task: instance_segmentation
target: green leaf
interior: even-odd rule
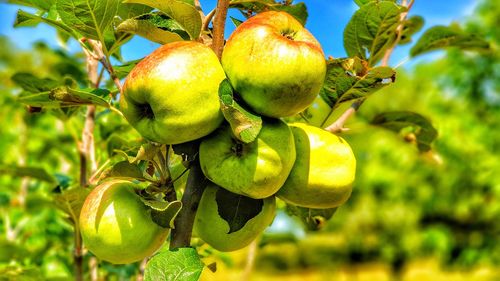
[[[117,15],[121,20],[122,21],[126,20],[127,19],[135,17],[151,12],[152,8],[148,6],[139,4],[123,3],[121,3],[118,8]]]
[[[169,228],[174,229],[174,222],[176,217],[180,211],[182,207],[181,201],[174,201],[170,202],[141,198],[145,205],[151,208],[151,217],[154,222],[159,225],[165,228]]]
[[[410,55],[414,57],[415,56],[435,50],[450,47],[457,47],[464,50],[485,50],[489,49],[489,43],[476,34],[468,33],[462,30],[457,26],[448,27],[446,26],[434,26],[425,31],[414,46],[410,49]]]
[[[357,5],[361,7],[362,6],[368,3],[373,2],[380,1],[378,0],[354,0],[354,1]],[[390,0],[388,1],[395,2],[396,2],[396,0]]]
[[[338,107],[341,103],[358,99],[365,98],[382,88],[395,81],[396,72],[391,68],[387,67],[377,67],[369,69],[366,61],[356,58],[339,59],[335,59],[327,61],[327,73],[323,87],[320,92],[320,95],[330,107],[334,108]]]
[[[165,0],[161,1],[147,0],[125,0],[124,3],[133,3],[146,5],[155,8],[164,13],[179,23],[185,31],[189,34],[191,39],[195,39],[198,38],[201,31],[202,21],[201,17],[198,11],[194,6],[183,1],[175,0]]]
[[[136,156],[133,159],[131,163],[136,163],[139,161],[152,161],[161,150],[161,146],[151,143],[146,143],[142,145],[141,145],[138,151]]]
[[[376,2],[371,2],[363,6],[354,14],[344,30],[344,47],[349,57],[359,57],[368,61],[371,66],[376,64],[383,56],[385,52],[396,40],[396,30],[400,20],[400,14],[407,9],[399,6],[391,1],[378,1]]]
[[[131,70],[142,60],[142,59],[143,58],[139,59],[123,63],[123,64],[118,66],[114,66],[114,70],[117,77],[121,79],[126,77]]]
[[[232,22],[235,26],[236,27],[237,27],[244,22],[231,16],[230,17],[230,18]]]
[[[164,250],[151,258],[146,265],[144,276],[145,281],[195,281],[199,280],[203,268],[203,264],[194,248],[179,248],[174,250]]]
[[[263,199],[255,199],[241,195],[232,193],[222,188],[218,188],[216,195],[216,200],[219,216],[227,222],[229,226],[229,230],[228,234],[235,232],[243,228],[247,222],[261,213],[263,205]]]
[[[37,25],[42,22],[47,24],[55,28],[59,31],[63,32],[77,39],[83,37],[77,32],[65,24],[58,18],[54,19],[31,14],[22,10],[18,10],[14,24],[14,27],[31,26]]]
[[[72,89],[68,87],[62,86],[53,89],[49,91],[37,93],[24,93],[19,96],[18,101],[27,105],[38,107],[45,107],[49,108],[56,107],[66,107],[86,105],[91,105],[91,104],[105,107],[109,107],[109,104],[106,100],[99,96],[105,93],[109,93],[109,91],[102,89]]]
[[[49,11],[54,3],[55,5],[55,0],[10,0],[7,2],[11,3],[18,4],[22,5],[39,9],[43,11]]]
[[[61,19],[66,25],[70,26],[80,32],[85,37],[105,42],[105,37],[104,35],[105,31],[111,24],[120,4],[120,0],[109,0],[105,1],[99,0],[74,0],[70,1],[66,0],[57,0],[56,5],[57,11]]]
[[[55,178],[48,173],[45,169],[37,167],[27,167],[11,166],[3,165],[1,166],[0,167],[0,175],[3,174],[9,174],[16,177],[28,177],[36,179],[50,183],[54,183],[56,182]]]
[[[143,180],[144,179],[142,171],[136,164],[133,164],[128,161],[122,161],[115,164],[101,175],[99,180],[106,178],[113,178],[128,179],[132,180],[134,179],[139,180]]]
[[[308,230],[317,231],[324,227],[326,221],[333,217],[338,208],[319,209],[307,208],[287,204],[286,209],[287,213],[293,216],[299,217]]]
[[[429,120],[423,116],[417,113],[406,111],[397,111],[393,112],[388,112],[382,113],[374,117],[372,124],[398,133],[402,135],[406,141],[415,143],[420,152],[425,152],[431,150],[431,143],[436,139],[438,134],[437,131]]]
[[[247,16],[254,13],[258,13],[270,10],[277,11],[284,11],[290,14],[294,17],[303,25],[305,25],[308,15],[307,8],[305,4],[301,2],[296,4],[289,4],[278,2],[273,1],[275,0],[230,0],[230,8],[236,8],[242,11],[243,14]]]
[[[255,140],[259,133],[262,127],[262,118],[259,116],[251,113],[242,107],[234,100],[233,93],[233,89],[228,79],[224,79],[219,86],[219,98],[221,105],[221,109],[225,118],[229,123],[236,138],[246,143],[249,143]]]
[[[78,225],[81,209],[84,203],[86,198],[90,192],[90,189],[86,188],[78,187],[74,187],[76,188],[68,189],[59,194],[54,195],[54,202],[57,207],[69,216],[70,220],[74,225]]]
[[[26,91],[34,93],[49,91],[59,86],[60,86],[60,82],[52,79],[46,78],[39,78],[30,73],[19,72],[15,74],[11,77],[11,80]]]
[[[175,20],[169,18],[165,15],[157,13],[150,13],[126,20],[117,27],[117,31],[136,34],[149,40],[161,44],[166,44],[171,42],[180,41],[185,39],[189,39],[189,36]]]
[[[401,37],[399,43],[400,45],[406,44],[411,42],[411,36],[420,31],[424,24],[424,20],[422,17],[418,16],[412,16],[404,21],[403,26]]]

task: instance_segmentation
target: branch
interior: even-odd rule
[[[331,132],[332,133],[346,132],[348,129],[344,127],[345,124],[348,119],[355,114],[355,113],[359,108],[364,101],[364,98],[353,103],[336,121],[324,129],[326,130]]]
[[[410,0],[410,1],[407,5],[407,0],[402,0],[402,6],[407,6],[407,11],[400,14],[400,25],[396,28],[397,35],[396,39],[392,46],[388,49],[386,51],[382,60],[381,65],[382,66],[387,66],[389,62],[391,56],[395,48],[401,40],[403,28],[403,23],[407,16],[409,11],[413,5],[414,1],[415,0]]]
[[[189,247],[191,239],[194,220],[199,202],[203,193],[204,189],[208,183],[208,181],[205,177],[201,169],[198,157],[191,163],[190,172],[187,181],[185,190],[181,200],[182,202],[182,208],[179,214],[175,220],[175,229],[172,229],[170,246],[170,250],[182,247]]]
[[[208,30],[210,22],[211,22],[215,14],[216,10],[217,9],[213,9],[207,14],[203,21],[202,30],[202,32]]]
[[[220,60],[224,45],[224,35],[225,25],[229,4],[229,0],[218,0],[213,25],[213,39],[212,48]]]

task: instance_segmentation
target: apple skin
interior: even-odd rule
[[[234,193],[257,199],[268,197],[276,193],[283,184],[291,171],[295,158],[295,147],[291,130],[286,123],[277,119],[264,120],[262,128],[255,141],[248,144],[242,143],[235,138],[229,126],[224,126],[202,141],[199,149],[200,165],[206,177],[218,185]]]
[[[126,264],[139,261],[153,254],[165,241],[169,233],[169,229],[160,227],[152,221],[149,208],[140,200],[139,196],[135,194],[134,189],[136,185],[128,181],[118,180],[101,183],[87,197],[81,210],[79,225],[84,244],[94,255],[103,260],[116,264]]]
[[[269,11],[258,14],[243,23],[232,33],[225,46],[222,57],[222,65],[232,85],[246,103],[256,112],[262,115],[275,118],[291,116],[301,112],[309,106],[318,94],[323,84],[326,72],[326,63],[322,49],[319,43],[295,18],[284,12]]]
[[[225,75],[218,59],[211,49],[203,44],[191,41],[181,41],[164,45],[153,52],[136,65],[127,77],[120,100],[120,108],[127,120],[143,137],[154,142],[166,144],[176,144],[191,141],[207,135],[217,128],[223,120],[218,97],[218,88]]]
[[[217,250],[225,252],[234,251],[243,248],[248,245],[271,224],[275,216],[276,204],[274,196],[262,199],[254,199],[255,201],[259,200],[263,200],[262,209],[260,213],[246,222],[242,229],[229,233],[230,229],[229,225],[219,214],[219,207],[216,198],[217,192],[222,188],[210,182],[204,191],[200,201],[194,224],[194,230],[195,234],[208,244]],[[234,202],[230,202],[235,208],[238,208]]]
[[[283,187],[277,192],[276,196],[286,202],[295,205],[303,207],[325,209],[339,206],[346,202],[352,191],[352,185],[355,179],[356,161],[355,157],[348,143],[343,139],[331,133],[320,128],[300,123],[289,124],[294,136],[297,157],[293,168]]]

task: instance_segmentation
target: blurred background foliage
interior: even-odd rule
[[[352,146],[358,161],[357,179],[352,196],[319,231],[304,231],[300,222],[283,211],[279,213],[272,227],[264,234],[256,251],[253,278],[257,280],[296,280],[380,280],[402,279],[409,280],[500,280],[500,82],[500,30],[500,2],[483,0],[474,18],[467,22],[465,29],[485,36],[492,45],[491,52],[479,53],[450,50],[431,62],[420,64],[407,69],[399,68],[396,83],[374,95],[364,103],[359,113],[347,125],[351,130],[343,135]],[[57,208],[53,197],[77,183],[79,162],[77,144],[82,126],[84,110],[51,110],[40,115],[36,108],[28,109],[15,100],[19,90],[10,79],[14,73],[25,72],[58,80],[68,75],[84,85],[85,79],[83,55],[70,55],[61,50],[54,50],[41,43],[34,45],[31,50],[21,51],[7,38],[0,37],[0,246],[0,280],[71,280],[73,239],[72,228],[64,213]],[[376,114],[391,110],[408,110],[418,112],[431,119],[440,134],[431,151],[421,155],[411,140],[369,124]],[[119,116],[101,108],[97,115],[96,129],[97,161],[102,163],[113,156],[113,149],[124,143],[136,142],[140,138]],[[239,280],[245,271],[247,249],[230,254],[214,253],[219,269],[215,275],[206,270],[203,276],[204,280]],[[127,280],[138,272],[138,265],[118,266],[102,264],[99,275],[106,280]],[[30,170],[30,178],[19,167],[43,167],[49,175]],[[215,252],[201,245],[200,252],[207,255]]]

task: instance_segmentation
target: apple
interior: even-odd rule
[[[152,221],[150,209],[145,205],[134,191],[136,184],[122,180],[113,180],[98,185],[87,197],[81,210],[79,224],[83,241],[88,250],[101,259],[116,264],[125,264],[139,261],[153,254],[165,241],[169,233],[169,229],[161,227]]]
[[[355,157],[348,143],[343,139],[323,129],[300,123],[289,124],[294,136],[296,152],[296,160],[293,168],[283,187],[277,192],[276,196],[288,203],[303,207],[324,209],[325,208],[334,208],[344,203],[350,196],[355,177],[356,163]]]
[[[129,74],[125,82],[120,100],[120,108],[129,123],[145,138],[151,141],[164,144],[176,144],[191,141],[207,135],[217,128],[223,120],[218,97],[218,89],[220,82],[226,77],[217,57],[210,48],[200,43],[189,41],[167,43],[154,51],[135,66]]]
[[[269,11],[258,14],[243,23],[232,33],[225,46],[222,57],[222,65],[232,85],[246,103],[258,114],[271,117],[282,117],[291,116],[301,112],[309,106],[318,94],[323,84],[326,73],[326,63],[322,49],[317,40],[292,16],[285,12]]]
[[[293,166],[295,159],[295,150],[292,132],[286,123],[277,119],[263,120],[263,126],[255,141],[246,144],[236,139],[229,126],[224,126],[203,140],[200,145],[199,153],[200,165],[206,177],[218,185],[232,192],[257,199],[269,197],[278,191],[285,181]]]
[[[232,193],[211,183],[205,189],[201,198],[195,219],[194,226],[194,231],[201,239],[214,248],[220,251],[232,251],[240,249],[248,245],[267,227],[271,224],[274,218],[275,214],[276,205],[274,196],[263,199],[255,199]]]

